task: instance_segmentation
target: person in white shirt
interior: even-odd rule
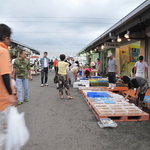
[[[139,61],[136,62],[134,66],[134,73],[136,77],[140,77],[148,79],[148,67],[147,63],[143,60],[145,58],[143,56],[139,56]]]
[[[108,53],[108,56],[107,57],[109,58],[106,72],[108,75],[109,87],[107,88],[114,89],[116,86],[116,76],[117,70],[116,59],[114,58],[112,53]]]

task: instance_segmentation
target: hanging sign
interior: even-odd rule
[[[104,48],[119,48],[119,43],[115,42],[105,42],[104,44]]]

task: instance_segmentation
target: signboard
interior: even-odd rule
[[[119,43],[115,42],[105,42],[104,44],[104,48],[119,48],[120,44],[119,46]]]

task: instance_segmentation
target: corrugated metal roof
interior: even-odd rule
[[[39,51],[32,48],[28,46],[26,46],[26,45],[21,43],[14,40],[11,40],[11,42],[21,46],[29,49],[35,53],[39,55],[40,55],[40,52]]]
[[[123,18],[120,20],[110,28],[101,35],[98,37],[87,46],[83,49],[81,50],[83,51],[87,49],[87,48],[91,46],[96,42],[101,39],[102,39],[108,34],[121,26],[126,23],[130,20],[131,20],[135,17],[142,13],[143,12],[147,9],[150,8],[150,0],[147,0],[140,5],[127,15]]]

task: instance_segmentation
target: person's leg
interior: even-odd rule
[[[64,84],[65,92],[67,96],[67,99],[73,99],[73,98],[70,94],[69,83],[67,79],[68,78],[64,76]]]
[[[29,92],[28,87],[28,79],[23,79],[23,83],[24,91],[24,100],[27,102],[29,98],[28,90]]]
[[[45,74],[45,83],[47,86],[48,74],[48,67],[43,69],[46,69],[44,70]]]
[[[109,84],[108,88],[112,88],[112,83],[111,76],[111,72],[108,72],[108,80]]]
[[[19,102],[17,103],[22,103],[23,101],[23,96],[22,83],[22,79],[16,78],[17,94],[18,100]]]
[[[43,84],[44,76],[44,67],[41,71],[41,86]]]
[[[58,68],[54,67],[55,72],[56,74],[56,69]]]
[[[58,78],[59,88],[59,94],[60,98],[63,98],[63,76],[60,76],[59,74]]]
[[[138,97],[137,102],[137,106],[141,109],[143,109],[143,102],[145,95],[145,93],[141,94],[139,94]]]
[[[111,74],[112,86],[112,88],[113,90],[116,86],[116,74],[117,73],[113,72]]]
[[[70,96],[69,86],[68,82],[69,81],[65,79],[64,84],[65,92],[67,96]]]

